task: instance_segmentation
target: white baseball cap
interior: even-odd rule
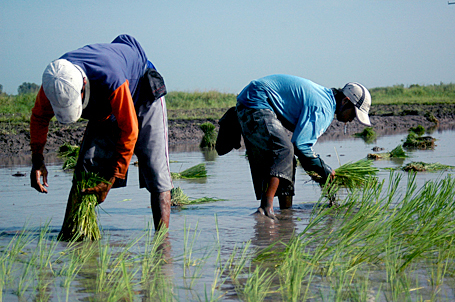
[[[44,92],[51,104],[55,115],[58,121],[63,124],[74,123],[82,116],[82,110],[87,104],[89,96],[87,93],[87,84],[86,87],[86,92],[84,96],[84,107],[81,98],[81,92],[84,84],[83,82],[84,78],[87,78],[85,72],[78,66],[65,59],[59,59],[50,63],[45,69],[42,78],[42,84]]]
[[[366,126],[371,126],[370,120],[368,115],[371,105],[371,96],[367,88],[360,84],[355,82],[351,82],[346,84],[342,90],[345,96],[349,98],[350,100],[355,106],[356,115],[360,123]]]

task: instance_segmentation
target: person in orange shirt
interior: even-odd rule
[[[85,190],[84,194],[96,194],[100,204],[104,201],[111,188],[126,186],[127,172],[133,153],[138,157],[140,188],[146,187],[151,195],[151,206],[156,229],[169,226],[171,198],[170,191],[173,187],[169,165],[167,112],[165,100],[166,88],[162,77],[147,57],[143,49],[136,39],[128,35],[120,35],[110,43],[92,44],[67,53],[47,66],[43,74],[42,85],[37,96],[31,117],[30,126],[32,161],[31,186],[39,192],[47,193],[48,181],[48,173],[44,161],[43,151],[46,143],[49,123],[53,115],[62,124],[74,123],[82,117],[89,121],[83,138],[75,171],[64,222],[68,219],[70,209],[76,187],[75,183],[83,172],[95,172],[107,181]],[[69,240],[68,235],[60,233],[59,240]]]

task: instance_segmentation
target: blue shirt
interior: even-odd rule
[[[274,111],[283,122],[286,127],[293,131],[292,142],[303,154],[313,153],[312,147],[320,136],[324,133],[331,123],[334,117],[336,106],[336,102],[332,90],[324,87],[304,78],[288,75],[277,74],[264,77],[253,81],[241,91],[236,100],[247,108],[264,109],[269,109]]]

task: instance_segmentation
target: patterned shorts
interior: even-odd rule
[[[294,196],[294,186],[296,161],[294,155],[294,148],[289,133],[279,120],[274,112],[269,109],[255,109],[247,108],[241,104],[237,104],[237,113],[241,127],[250,166],[256,197],[260,201],[264,189],[264,185],[268,183],[269,176],[280,177],[280,184],[276,194],[278,196]]]

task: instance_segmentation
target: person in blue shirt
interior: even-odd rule
[[[371,126],[368,114],[371,104],[371,97],[369,92],[362,84],[351,82],[346,84],[343,89],[326,88],[307,79],[290,75],[276,74],[251,81],[240,93],[237,98],[236,112],[247,152],[256,198],[261,201],[257,213],[276,219],[273,209],[274,196],[278,196],[280,208],[285,209],[292,206],[292,198],[294,194],[294,184],[296,160],[296,155],[305,170],[315,172],[321,177],[320,183],[324,184],[327,180],[335,178],[335,172],[313,151],[313,147],[317,140],[327,129],[336,115],[337,120],[345,123],[353,121],[356,117],[363,125]]]

